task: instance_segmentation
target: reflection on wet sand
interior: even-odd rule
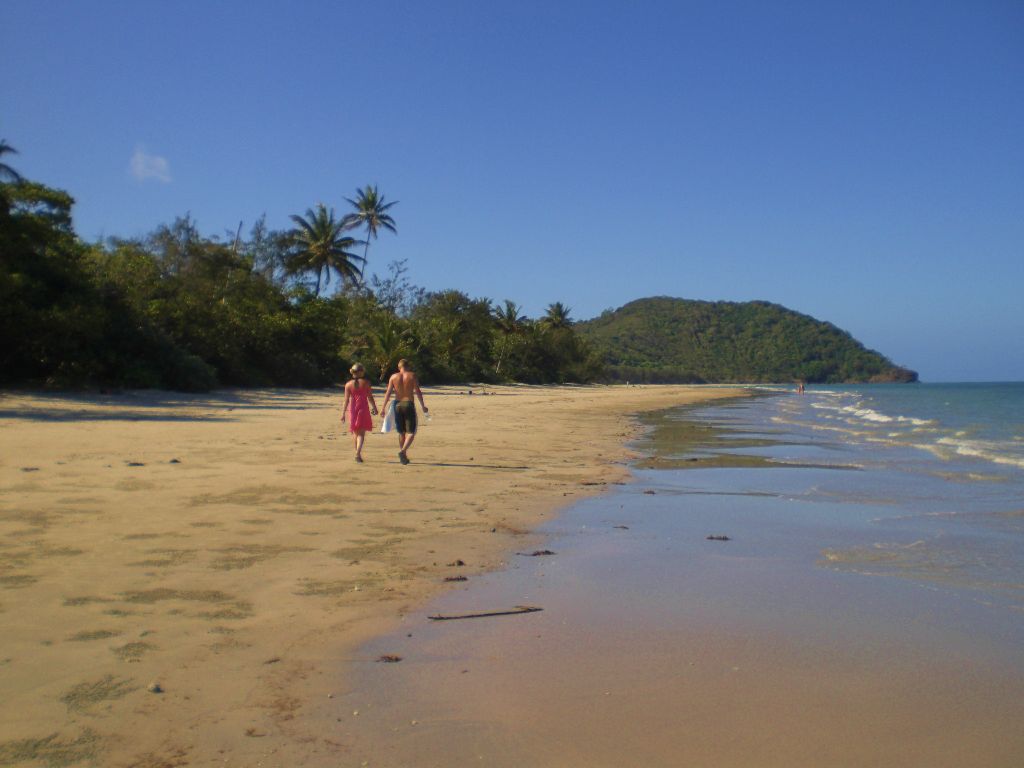
[[[905,515],[872,464],[829,444],[818,451],[783,434],[746,437],[741,429],[686,422],[677,413],[649,419],[656,427],[644,443],[656,453],[639,464],[635,483],[575,506],[546,528],[553,557],[514,561],[507,572],[471,578],[464,588],[407,617],[402,631],[374,640],[359,656],[401,655],[402,665],[362,664],[339,705],[339,725],[355,756],[371,765],[608,766],[762,766],[883,765],[1016,766],[1024,759],[1024,662],[1019,653],[1024,634],[1018,613],[961,595],[975,587],[963,579],[988,580],[977,588],[987,598],[1000,588],[990,555],[962,553],[946,522],[940,534],[919,514]],[[481,611],[520,604],[542,606],[542,612],[433,626],[426,614]],[[994,530],[1018,523],[1013,515],[993,514],[987,523]],[[1012,573],[1016,556],[1010,547],[1002,564]],[[912,504],[926,503],[933,491],[923,487]],[[865,572],[902,578],[867,578]]]

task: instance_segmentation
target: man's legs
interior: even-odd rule
[[[416,428],[416,415],[412,402],[402,401],[396,405],[396,425],[399,431],[399,459],[403,465],[410,463],[406,452],[411,446],[415,438]]]
[[[415,433],[413,432],[399,434],[400,449],[399,454],[399,458],[402,464],[408,464],[409,460],[407,454],[408,449],[410,448],[415,438]]]
[[[398,435],[399,449],[398,456],[400,461],[403,465],[410,463],[405,453],[406,432],[399,432]]]

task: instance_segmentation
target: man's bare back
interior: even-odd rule
[[[389,388],[393,390],[397,401],[412,401],[419,390],[419,385],[415,373],[408,371],[399,371],[391,376],[389,382]]]
[[[410,368],[406,360],[402,359],[398,364],[399,370],[389,378],[384,397],[384,407],[386,408],[388,402],[393,394],[396,402],[414,402],[414,397],[418,399],[423,410],[427,412],[422,393],[416,374]]]

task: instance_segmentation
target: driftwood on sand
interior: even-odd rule
[[[532,606],[518,606],[508,610],[448,615],[439,615],[429,616],[430,619],[436,621],[453,620],[477,618],[521,614],[536,612],[544,610],[540,607]]]

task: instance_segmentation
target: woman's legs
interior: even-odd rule
[[[365,430],[353,430],[354,445],[356,454],[356,461],[362,461],[361,452],[364,444],[365,436]]]

